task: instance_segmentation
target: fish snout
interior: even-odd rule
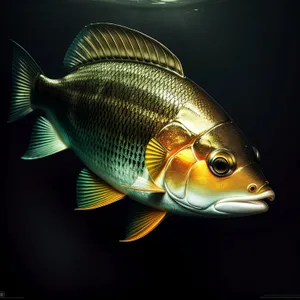
[[[266,201],[273,201],[275,198],[275,194],[273,190],[270,186],[268,180],[259,187],[253,183],[248,185],[248,190],[249,194],[247,196],[235,197],[225,199],[218,201],[215,205],[215,209],[220,212],[226,213],[232,215],[250,215],[255,214],[262,213],[267,211],[269,207]]]
[[[274,201],[275,197],[275,194],[268,181],[266,181],[258,187],[255,183],[253,183],[249,184],[247,188],[249,193],[251,193],[254,195],[260,195],[265,197],[264,199],[266,199],[270,201]],[[264,200],[261,197],[260,200]]]

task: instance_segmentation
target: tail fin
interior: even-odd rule
[[[26,115],[32,111],[31,102],[32,96],[34,92],[34,82],[38,75],[43,73],[37,64],[27,51],[14,41],[13,41],[13,51],[12,74],[12,97],[10,110],[9,123],[17,120]]]

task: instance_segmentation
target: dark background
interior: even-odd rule
[[[0,290],[6,291],[6,296],[24,296],[26,300],[36,296],[40,299],[77,298],[81,299],[134,296],[171,299],[179,295],[183,299],[232,298],[258,297],[268,294],[284,295],[289,294],[300,295],[300,218],[298,141],[299,137],[298,112],[299,59],[297,10],[296,1],[250,1],[246,0],[208,1],[190,7],[150,9],[100,4],[92,1],[24,1],[8,1],[2,4],[2,48],[4,52],[1,58],[2,122],[4,133],[1,140],[3,152],[2,161],[1,225]],[[124,236],[129,200],[127,199],[101,209],[83,212],[74,211],[76,204],[76,178],[83,165],[70,150],[40,160],[26,161],[19,159],[26,149],[38,111],[13,124],[6,124],[11,90],[11,38],[21,44],[37,61],[47,76],[54,78],[63,76],[62,61],[67,48],[81,28],[88,23],[105,21],[122,24],[142,31],[164,43],[180,58],[186,75],[208,91],[229,113],[261,153],[263,169],[277,195],[267,213],[247,218],[219,220],[173,216],[162,223],[155,231],[137,242],[121,244],[117,241]]]

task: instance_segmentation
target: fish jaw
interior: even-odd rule
[[[269,207],[267,203],[263,200],[269,199],[267,200],[273,201],[275,197],[275,193],[272,189],[268,189],[262,193],[255,195],[239,197],[232,197],[223,199],[218,201],[214,204],[214,208],[216,211],[234,216],[241,216],[257,214],[266,212]]]
[[[219,200],[213,203],[204,209],[188,204],[185,204],[172,197],[169,196],[174,205],[176,203],[177,205],[173,207],[169,206],[168,208],[172,213],[181,215],[198,217],[219,218],[228,218],[243,217],[263,213],[267,211],[269,207],[265,200],[273,201],[275,197],[274,191],[269,188],[269,189],[261,193],[256,195],[240,196],[230,197]],[[167,192],[165,196],[168,194]]]

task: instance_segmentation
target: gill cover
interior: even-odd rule
[[[258,162],[258,156],[253,147],[249,144],[241,131],[236,124],[229,121],[217,125],[213,127],[205,133],[197,136],[189,131],[186,127],[178,122],[174,122],[163,128],[155,138],[148,145],[146,152],[146,164],[153,181],[159,185],[164,187],[173,200],[182,206],[190,208],[194,210],[204,210],[217,201],[231,197],[241,197],[249,195],[248,185],[255,181],[259,186],[265,183],[266,179],[260,169]],[[155,169],[153,169],[153,160],[156,162]]]
[[[163,128],[159,132],[156,137],[151,139],[146,148],[145,160],[147,169],[153,181],[157,184],[163,186],[165,178],[165,172],[168,165],[173,158],[176,153],[185,147],[186,147],[192,143],[195,137],[192,134],[187,128],[178,122],[175,121],[167,125]]]

